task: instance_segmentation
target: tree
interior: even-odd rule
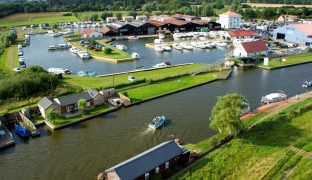
[[[55,110],[57,109],[49,109],[46,113],[46,117],[49,121],[53,121],[54,125],[55,123],[55,121],[60,115],[59,111]]]
[[[111,48],[105,47],[103,49],[104,54],[111,54],[112,50]]]
[[[79,109],[83,111],[84,112],[86,110],[87,106],[87,100],[85,99],[79,99],[77,103]]]
[[[142,11],[145,12],[150,12],[151,14],[153,7],[154,6],[150,3],[147,3],[142,6]]]
[[[133,11],[128,11],[128,16],[133,16],[135,18],[137,16],[137,12]]]
[[[97,21],[98,17],[98,14],[93,14],[90,16],[90,20],[93,21]]]
[[[112,13],[105,12],[100,15],[100,16],[103,21],[105,21],[107,17],[112,17],[113,15],[113,13]]]
[[[213,107],[212,114],[210,118],[210,127],[214,129],[219,131],[221,133],[226,133],[230,135],[238,135],[244,127],[244,126],[240,119],[241,113],[242,110],[248,107],[248,104],[246,98],[241,95],[237,94],[233,93],[235,94],[228,94],[224,96],[218,98],[216,105]]]
[[[114,15],[118,18],[117,19],[121,20],[122,18],[122,13],[117,13]]]

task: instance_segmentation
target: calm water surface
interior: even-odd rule
[[[174,138],[179,138],[186,143],[195,143],[216,133],[209,129],[209,123],[208,119],[211,110],[216,101],[216,97],[232,92],[236,92],[241,93],[247,97],[253,108],[258,107],[261,96],[268,94],[277,90],[283,90],[290,96],[306,91],[301,86],[304,80],[312,80],[312,74],[311,72],[312,64],[303,65],[271,71],[256,69],[244,70],[235,70],[229,80],[219,81],[181,92],[108,114],[52,133],[47,132],[44,127],[40,128],[43,133],[42,137],[37,138],[26,141],[18,141],[16,146],[0,152],[0,179],[95,179],[96,175],[107,168],[130,157],[162,142]],[[165,115],[172,121],[168,126],[155,132],[147,130],[147,123],[157,115]]]

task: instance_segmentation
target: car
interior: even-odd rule
[[[133,76],[128,76],[128,80],[131,82],[133,82],[137,79]]]
[[[15,72],[19,72],[23,69],[19,68],[13,68],[13,71]]]

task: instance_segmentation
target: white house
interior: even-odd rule
[[[138,15],[137,17],[136,15],[136,20],[139,21],[146,21],[147,20],[147,16],[145,15]]]
[[[228,11],[224,13],[219,15],[219,23],[221,24],[221,28],[228,29],[238,29],[240,28],[241,16],[242,15],[235,13],[237,12],[230,11]]]
[[[116,17],[107,17],[106,20],[107,23],[111,23],[117,21],[119,19]]]
[[[134,17],[132,16],[124,16],[123,15],[122,20],[126,22],[130,22],[134,20]]]
[[[305,45],[309,46],[312,45],[312,24],[289,24],[291,25],[286,25],[278,28],[273,31],[273,39],[283,39],[289,42],[296,43],[301,45]]]
[[[256,40],[258,41],[242,42],[236,45],[233,51],[233,55],[236,57],[240,58],[245,57],[254,57],[258,55],[262,55],[267,56],[268,54],[268,48],[265,42],[261,40]]]
[[[81,33],[84,38],[98,38],[102,37],[102,33],[90,28],[91,29],[87,29],[85,30]]]

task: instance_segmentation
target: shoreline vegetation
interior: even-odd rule
[[[217,177],[230,178],[245,178],[252,179],[258,177],[279,179],[285,176],[285,172],[289,172],[287,176],[295,178],[304,178],[311,177],[311,171],[306,167],[311,167],[312,162],[294,151],[303,150],[312,153],[312,137],[311,130],[312,124],[310,121],[312,114],[312,93],[305,93],[299,96],[304,98],[298,100],[294,97],[290,98],[288,102],[286,102],[271,112],[263,112],[244,121],[246,130],[238,136],[234,138],[220,133],[195,144],[185,144],[190,150],[199,154],[200,159],[191,164],[170,179],[191,179],[209,176],[209,180]]]

